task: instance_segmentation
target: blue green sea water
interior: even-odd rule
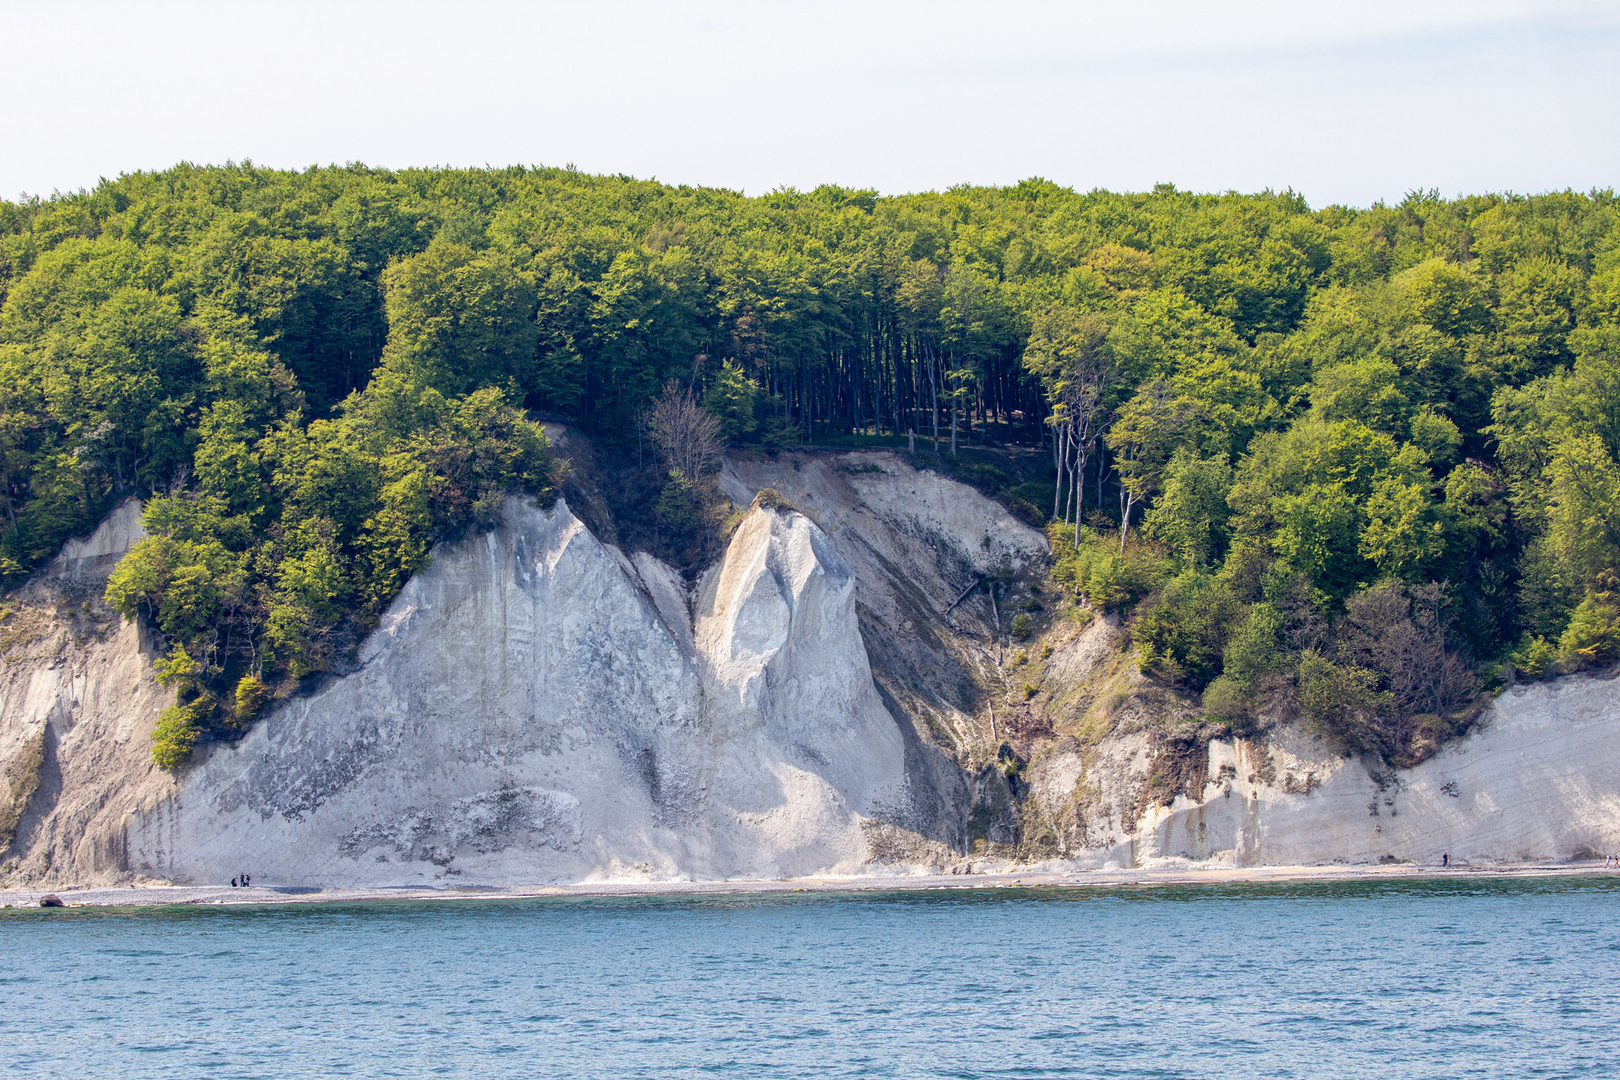
[[[1500,881],[1388,881],[1306,885],[637,897],[0,912],[0,1077],[36,1077],[772,1077],[1306,1077],[1620,1077],[1620,880],[1595,876]]]

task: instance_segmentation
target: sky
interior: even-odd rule
[[[377,166],[574,165],[583,170],[759,192],[832,183],[890,194],[1041,177],[1075,189],[1143,190],[1163,181],[1196,191],[1294,189],[1313,205],[1364,205],[1435,187],[1441,194],[1607,188],[1620,183],[1620,3],[1571,0],[1200,2],[772,2],[344,2],[0,2],[0,197],[78,190],[125,172],[233,160],[287,168],[358,161]]]

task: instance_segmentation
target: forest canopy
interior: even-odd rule
[[[145,498],[147,538],[112,575],[109,602],[157,629],[178,703],[164,719],[161,762],[177,765],[195,739],[238,732],[280,680],[338,669],[436,539],[491,523],[508,492],[549,500],[564,474],[537,421],[566,420],[609,446],[640,446],[661,400],[701,408],[732,444],[903,443],[910,432],[944,460],[970,444],[1039,447],[1049,470],[1005,495],[1051,529],[1060,579],[1096,607],[1127,609],[1147,667],[1235,725],[1280,694],[1347,747],[1412,761],[1458,728],[1494,663],[1538,676],[1620,657],[1620,213],[1611,192],[1406,198],[1398,205],[1313,210],[1296,194],[1080,193],[1043,181],[893,197],[832,186],[754,196],[558,169],[275,171],[245,165],[129,174],[84,193],[0,203],[0,578],[11,587],[125,496]],[[692,516],[697,464],[675,472],[657,504],[663,521]]]

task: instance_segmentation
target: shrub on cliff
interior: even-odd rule
[[[751,507],[764,509],[792,511],[797,510],[780,492],[773,488],[762,488],[756,495],[752,502]]]
[[[1117,533],[1101,533],[1087,524],[1080,527],[1056,522],[1047,528],[1054,555],[1053,578],[1059,583],[1067,586],[1100,612],[1131,606],[1152,591],[1163,580],[1168,564],[1161,547],[1135,538],[1128,540],[1123,550]]]
[[[1225,583],[1193,569],[1177,576],[1144,605],[1132,624],[1132,637],[1140,646],[1140,669],[1145,672],[1152,672],[1200,692],[1222,672],[1224,650],[1235,626],[1244,621],[1246,613]]]
[[[1598,587],[1577,606],[1560,641],[1560,650],[1567,665],[1574,666],[1608,663],[1620,658],[1620,578],[1613,573],[1605,572]]]
[[[212,710],[212,702],[204,697],[189,703],[172,705],[161,713],[152,731],[152,761],[161,768],[172,771],[178,770],[188,759],[203,729],[207,716]]]
[[[702,523],[702,513],[696,491],[681,469],[675,468],[670,471],[669,476],[660,494],[655,510],[658,520],[679,537],[685,537],[696,531]]]
[[[232,718],[237,727],[246,727],[256,717],[267,696],[268,689],[258,677],[252,674],[243,676],[237,684],[234,695],[234,714]]]
[[[0,853],[9,848],[15,837],[17,827],[31,799],[38,789],[45,758],[45,734],[42,729],[37,735],[25,740],[7,767],[3,778],[6,794],[5,802],[0,802]]]
[[[1442,617],[1447,601],[1439,585],[1407,587],[1388,579],[1351,600],[1343,617],[1335,621],[1324,652],[1307,648],[1298,664],[1298,694],[1303,713],[1318,732],[1348,751],[1377,753],[1393,764],[1409,766],[1429,757],[1446,739],[1466,728],[1480,706],[1480,681],[1463,651],[1451,640]]]

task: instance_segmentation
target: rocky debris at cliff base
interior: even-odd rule
[[[308,904],[411,900],[442,901],[574,897],[761,895],[804,892],[837,893],[872,893],[1014,888],[1079,890],[1154,887],[1218,886],[1261,883],[1287,885],[1420,880],[1488,880],[1607,876],[1620,877],[1597,860],[1574,863],[1552,862],[1439,866],[1401,863],[1370,866],[1277,866],[1234,868],[1187,862],[1150,868],[1082,869],[1020,866],[1012,869],[986,869],[960,874],[874,874],[861,876],[654,882],[623,880],[562,884],[307,887],[254,885],[250,890],[214,885],[111,886],[85,889],[74,893],[74,907],[248,906],[266,904]],[[0,890],[0,907],[36,908],[41,894],[24,890]]]

